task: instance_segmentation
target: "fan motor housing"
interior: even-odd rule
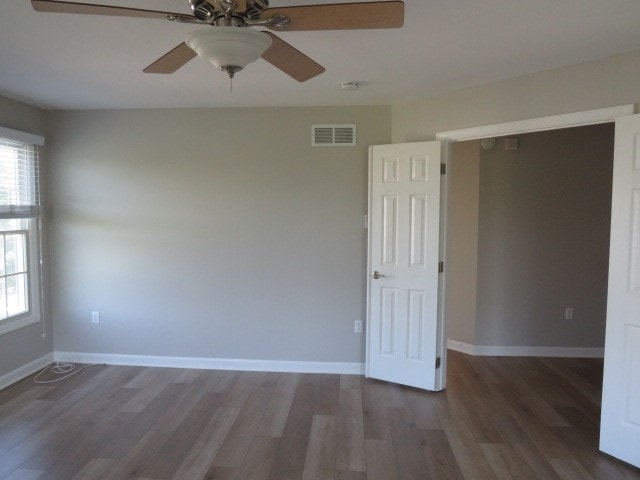
[[[263,11],[269,8],[269,0],[247,0],[247,8],[245,14],[247,18],[254,19],[258,19]]]

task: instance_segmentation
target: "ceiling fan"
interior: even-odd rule
[[[145,68],[143,72],[167,74],[175,72],[197,55],[211,62],[231,78],[248,64],[261,57],[299,82],[304,82],[324,72],[325,68],[271,32],[250,30],[246,27],[264,27],[272,31],[297,31],[398,28],[404,25],[404,2],[396,0],[269,8],[269,0],[187,0],[192,14],[187,14],[56,0],[31,0],[34,11],[42,12],[118,16],[157,19],[200,25],[205,27],[194,32],[182,43]]]

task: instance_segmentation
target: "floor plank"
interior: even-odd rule
[[[419,441],[418,434],[407,410],[403,407],[388,407],[388,417],[391,431],[391,435],[394,446],[395,456],[399,480],[424,480],[432,478],[428,468],[426,460],[422,446]]]
[[[397,480],[397,466],[393,447],[393,443],[389,440],[366,439],[365,444],[367,480]]]
[[[391,440],[391,435],[387,417],[387,409],[383,394],[384,390],[384,385],[380,382],[373,380],[362,381],[361,391],[363,406],[363,423],[365,439],[387,440]]]
[[[278,437],[282,436],[297,388],[300,378],[300,374],[278,374],[278,379],[275,386],[274,393],[267,407],[257,433],[257,435]]]
[[[45,472],[40,470],[36,470],[18,469],[8,476],[6,480],[35,480],[42,477]]]
[[[170,430],[172,434],[158,452],[156,461],[149,464],[142,472],[143,476],[160,480],[170,479],[181,465],[184,459],[202,433],[208,422],[213,416],[222,402],[223,394],[209,391],[204,394],[197,403],[189,409],[185,418],[175,430]]]
[[[98,458],[93,458],[75,475],[73,476],[71,480],[89,480],[106,477],[113,469],[117,462],[115,460]]]
[[[237,474],[237,480],[267,480],[272,469],[278,446],[279,438],[271,437],[257,436],[254,439],[250,449],[244,461]]]
[[[339,400],[340,412],[339,410],[336,464],[337,469],[343,471],[362,472],[366,471],[364,440],[364,433],[361,390],[357,389],[340,389]]]
[[[336,458],[337,424],[337,417],[328,415],[314,415],[308,445],[303,473],[302,480],[334,480],[335,476]]]
[[[503,415],[501,418],[497,419],[495,424],[496,428],[504,439],[506,443],[516,450],[520,456],[535,473],[537,478],[553,480],[560,480],[560,477],[552,467],[547,458],[533,442],[526,433],[510,415]]]
[[[490,465],[495,475],[498,480],[510,480],[514,478],[520,479],[537,480],[535,474],[527,464],[521,460],[516,452],[511,446],[504,444],[491,444],[486,443],[479,445],[482,451]]]
[[[214,462],[216,466],[237,467],[241,466],[251,446],[255,434],[264,414],[265,408],[269,403],[273,393],[273,387],[257,387],[244,403],[237,419],[225,440]]]
[[[187,454],[180,466],[172,478],[179,480],[190,478],[204,478],[212,465],[214,459],[228,433],[236,419],[240,410],[237,408],[220,406],[203,431]]]
[[[298,383],[291,405],[284,430],[281,437],[272,469],[270,475],[270,480],[298,480],[302,478],[313,417],[315,413],[315,387],[312,374],[303,374]]]
[[[439,480],[460,480],[464,479],[445,433],[441,430],[421,430],[419,433],[428,467],[432,477]]]

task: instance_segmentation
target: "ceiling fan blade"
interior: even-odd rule
[[[400,28],[404,23],[404,1],[380,1],[378,2],[348,3],[269,8],[262,12],[261,18],[268,18],[278,14],[284,15],[291,20],[285,27],[269,26],[271,30],[282,31],[337,30],[354,29],[367,29]]]
[[[324,72],[325,68],[320,65],[289,44],[273,34],[269,32],[264,32],[272,37],[273,41],[272,45],[268,50],[263,53],[262,58],[291,77],[300,82],[304,82]]]
[[[195,52],[183,42],[151,64],[142,71],[145,73],[149,73],[168,74],[173,73],[183,66],[196,56]]]
[[[191,17],[193,16],[177,13],[129,8],[115,6],[91,4],[52,0],[31,0],[32,6],[35,11],[41,12],[64,13],[95,15],[121,16],[128,17],[145,18],[166,19],[168,15],[176,15],[182,17]]]

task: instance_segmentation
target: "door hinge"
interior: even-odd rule
[[[441,175],[445,175],[446,173],[446,165],[445,163],[441,163]]]
[[[436,359],[435,366],[436,369],[440,368],[441,364],[441,357],[437,357]]]
[[[438,267],[438,273],[443,273],[444,271],[444,262],[440,261],[442,262],[439,262]]]

